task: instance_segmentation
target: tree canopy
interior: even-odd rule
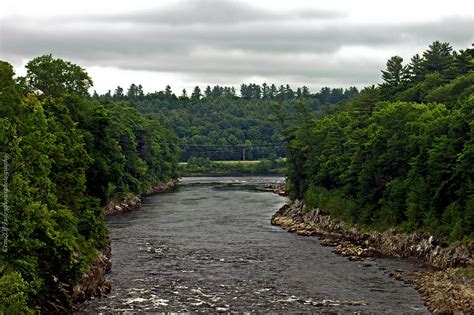
[[[142,113],[167,121],[179,138],[181,155],[179,160],[186,161],[194,157],[198,157],[213,160],[240,160],[245,149],[246,160],[257,159],[274,159],[285,155],[277,123],[271,119],[273,103],[278,102],[287,104],[289,108],[294,108],[300,103],[306,104],[312,112],[317,113],[351,98],[358,94],[358,90],[354,87],[347,89],[326,87],[311,95],[307,86],[299,87],[295,93],[289,85],[282,86],[278,90],[275,85],[250,83],[241,85],[239,97],[234,87],[221,86],[217,85],[205,87],[203,95],[199,86],[195,87],[190,97],[182,94],[179,98],[174,94],[170,85],[166,86],[165,90],[146,94],[136,95],[129,92],[137,86],[132,83],[126,97],[123,88],[117,87],[114,94],[97,96],[102,102],[108,99],[127,101]]]
[[[57,97],[65,93],[75,94],[83,96],[88,96],[88,90],[93,84],[92,80],[83,68],[68,61],[54,58],[50,55],[45,55],[32,59],[26,65],[27,73],[25,77],[20,77],[19,80],[22,84],[23,91],[36,93],[40,97],[46,97],[48,96]]]
[[[382,71],[383,83],[378,87],[365,88],[359,95],[324,115],[296,119],[293,128],[286,128],[288,163],[288,177],[292,198],[304,198],[309,206],[317,207],[347,221],[382,228],[395,227],[407,231],[422,229],[434,233],[447,242],[473,238],[474,227],[474,175],[473,171],[474,99],[474,50],[470,49],[454,52],[448,43],[434,42],[422,55],[416,54],[406,66],[401,58],[395,55],[387,63],[387,70]]]
[[[2,182],[6,180],[9,188],[8,195],[2,194],[2,200],[8,197],[9,204],[7,233],[9,237],[4,239],[6,251],[0,252],[0,313],[30,313],[32,307],[41,306],[45,312],[52,311],[47,307],[54,307],[46,301],[56,301],[56,307],[71,308],[71,289],[96,258],[97,252],[108,244],[107,231],[104,221],[104,206],[111,201],[118,200],[130,194],[138,194],[163,181],[176,178],[179,151],[175,134],[157,119],[148,118],[126,103],[109,100],[101,102],[90,98],[87,90],[93,83],[84,69],[67,61],[45,55],[34,59],[28,63],[26,76],[15,80],[12,65],[0,60],[0,156],[9,166],[1,169]],[[140,85],[132,95],[140,98]]]

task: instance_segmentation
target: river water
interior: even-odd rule
[[[133,312],[298,312],[345,313],[426,313],[427,311],[414,288],[395,280],[388,275],[391,270],[416,268],[410,262],[393,259],[379,259],[375,261],[351,262],[346,258],[335,255],[330,247],[322,247],[316,237],[305,237],[291,234],[269,223],[272,213],[289,200],[258,188],[262,183],[284,180],[276,177],[241,177],[237,178],[183,178],[176,192],[157,194],[145,198],[143,207],[138,211],[110,216],[107,220],[112,239],[112,254],[113,268],[109,276],[113,290],[108,296],[89,301],[82,305],[80,312],[86,313]]]

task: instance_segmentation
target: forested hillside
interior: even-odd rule
[[[323,117],[309,117],[307,110],[301,109],[299,122],[296,126],[283,121],[288,142],[289,181],[292,198],[304,198],[308,206],[318,207],[334,216],[352,223],[361,223],[378,228],[396,227],[406,231],[421,229],[440,235],[445,242],[474,238],[474,49],[454,51],[448,43],[433,42],[422,55],[416,55],[406,64],[398,55],[387,61],[387,68],[382,72],[383,84],[366,88],[356,97]]]
[[[240,88],[240,97],[236,95],[235,88],[216,85],[212,89],[209,85],[202,91],[197,85],[190,95],[184,90],[179,97],[174,94],[168,85],[164,91],[145,94],[141,85],[131,84],[126,93],[122,87],[117,87],[114,92],[95,97],[104,100],[128,101],[141,112],[149,114],[153,117],[167,120],[169,125],[176,133],[180,140],[181,155],[180,160],[185,161],[192,157],[207,158],[211,160],[239,160],[244,159],[244,148],[246,160],[261,159],[274,159],[285,155],[284,146],[280,139],[278,126],[272,118],[272,103],[277,102],[285,103],[290,109],[302,103],[315,113],[346,100],[350,99],[358,94],[358,90],[354,87],[347,89],[335,88],[337,89],[323,88],[317,93],[311,94],[306,86],[294,90],[288,85],[277,87],[273,84],[269,85],[265,83],[261,85],[253,84],[242,84]]]
[[[0,313],[11,314],[21,314],[30,312],[30,308],[37,306],[57,311],[62,308],[71,308],[71,288],[82,276],[96,257],[98,251],[108,244],[103,207],[108,201],[117,200],[129,194],[137,194],[163,181],[175,178],[178,156],[177,137],[157,120],[145,117],[134,108],[120,102],[92,100],[87,92],[93,81],[81,67],[46,55],[31,60],[26,66],[27,72],[26,76],[15,79],[12,66],[5,61],[0,61],[0,157],[2,161],[2,180],[5,184],[2,196],[3,228],[0,258]]]
[[[474,223],[474,49],[454,51],[448,43],[434,42],[427,50],[406,63],[398,56],[391,57],[382,73],[383,84],[361,90],[324,88],[312,95],[305,86],[294,91],[288,86],[242,84],[239,97],[232,87],[195,88],[189,97],[185,90],[178,98],[169,86],[163,91],[145,94],[141,85],[131,85],[126,93],[119,86],[113,93],[88,95],[93,82],[84,69],[69,62],[46,55],[30,60],[25,77],[16,77],[10,64],[0,61],[0,144],[3,214],[2,240],[0,258],[0,313],[29,313],[34,308],[65,310],[71,307],[71,290],[108,242],[103,208],[109,202],[140,193],[162,182],[176,178],[178,161],[191,159],[234,160],[245,159],[273,159],[286,154],[291,198],[305,199],[307,205],[320,208],[337,218],[379,229],[394,227],[403,231],[425,230],[438,235],[446,242],[473,240]]]

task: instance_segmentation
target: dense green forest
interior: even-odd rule
[[[47,55],[32,59],[26,66],[27,74],[16,78],[11,64],[0,60],[0,148],[2,182],[6,183],[2,193],[4,219],[0,257],[0,313],[29,313],[36,307],[71,307],[70,290],[109,241],[102,208],[109,202],[140,193],[161,182],[178,177],[178,160],[189,161],[192,170],[209,167],[210,160],[236,160],[245,159],[265,159],[263,164],[249,165],[249,172],[260,172],[264,167],[280,168],[277,157],[286,155],[291,198],[304,198],[307,205],[320,208],[338,218],[380,229],[395,227],[403,231],[426,230],[441,236],[445,242],[472,239],[474,235],[474,53],[472,49],[456,51],[447,43],[434,42],[427,50],[406,63],[399,56],[391,57],[382,73],[383,84],[361,90],[324,88],[312,95],[305,86],[294,91],[289,85],[242,84],[239,97],[233,87],[209,86],[202,92],[197,86],[188,97],[187,91],[176,97],[169,86],[163,91],[145,94],[141,86],[132,84],[126,93],[120,86],[112,93],[88,95],[93,82],[84,69],[69,62]],[[222,164],[216,170],[241,168],[243,164]]]
[[[103,211],[105,205],[129,195],[138,194],[163,181],[177,178],[180,147],[184,150],[181,159],[190,161],[193,170],[202,168],[198,161],[243,159],[243,148],[247,159],[268,159],[259,164],[213,165],[216,172],[266,173],[269,169],[281,173],[281,162],[277,162],[277,157],[284,154],[283,144],[277,136],[277,122],[268,119],[272,114],[272,102],[280,101],[290,108],[302,102],[316,112],[353,97],[359,93],[354,87],[347,90],[325,88],[313,95],[305,86],[294,93],[288,85],[276,90],[275,86],[241,85],[241,98],[229,87],[208,87],[202,95],[197,87],[189,98],[185,92],[178,98],[168,86],[166,91],[144,94],[141,86],[132,85],[126,95],[119,86],[113,95],[88,95],[93,82],[84,69],[70,62],[44,55],[26,63],[27,75],[16,78],[12,66],[2,60],[0,64],[0,120],[0,155],[5,163],[2,169],[2,177],[6,182],[3,201],[9,203],[4,208],[4,249],[0,254],[0,311],[26,313],[36,307],[71,308],[70,294],[73,287],[94,260],[98,250],[103,249],[108,243]]]
[[[358,95],[358,91],[354,86],[348,89],[324,87],[318,93],[312,94],[306,86],[294,90],[288,85],[282,85],[278,88],[273,84],[269,85],[263,82],[262,86],[252,83],[240,85],[240,96],[236,95],[235,88],[216,85],[212,89],[209,85],[202,91],[197,85],[190,95],[184,90],[180,96],[176,96],[169,85],[162,91],[145,94],[141,85],[132,84],[125,93],[122,87],[117,87],[113,93],[109,92],[100,96],[95,93],[94,98],[105,100],[127,101],[140,111],[166,121],[180,139],[181,161],[187,161],[191,158],[196,157],[207,158],[211,160],[247,160],[268,159],[272,160],[285,155],[284,144],[281,140],[276,122],[272,118],[272,104],[277,101],[285,104],[291,108],[302,102],[313,112],[318,112],[346,100]]]
[[[177,136],[157,120],[148,118],[124,102],[92,99],[87,92],[93,81],[82,68],[69,62],[46,55],[31,60],[26,66],[27,75],[15,79],[12,65],[0,60],[0,156],[2,160],[2,182],[6,183],[3,190],[3,224],[0,260],[0,313],[11,314],[26,314],[39,305],[47,312],[49,306],[71,308],[70,295],[72,288],[95,259],[98,251],[108,245],[107,230],[104,223],[104,206],[107,202],[119,199],[129,194],[137,194],[162,181],[176,178],[179,152]]]
[[[366,88],[356,97],[324,115],[311,116],[308,109],[302,106],[297,117],[298,125],[288,121],[287,114],[279,106],[275,111],[285,131],[289,164],[288,177],[292,198],[304,198],[307,205],[320,208],[334,216],[352,223],[359,223],[378,228],[396,227],[405,231],[423,229],[441,236],[447,242],[474,238],[474,49],[454,51],[448,43],[434,42],[422,55],[416,54],[406,65],[401,57],[395,56],[388,60],[386,70],[382,71],[383,84]]]

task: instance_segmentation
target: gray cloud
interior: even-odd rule
[[[122,15],[109,16],[103,15],[94,16],[92,20],[105,21],[122,22],[140,24],[175,25],[192,25],[197,24],[210,25],[214,25],[218,24],[223,25],[279,20],[281,21],[303,19],[327,19],[345,16],[343,13],[331,11],[321,11],[309,10],[305,11],[277,12],[266,11],[258,9],[234,0],[219,1],[213,0],[196,0],[194,1],[181,1],[171,6],[160,9],[155,9],[147,11],[140,11]]]
[[[174,6],[148,12],[139,12],[116,16],[77,17],[73,19],[35,20],[6,19],[0,31],[0,54],[9,58],[31,58],[44,53],[49,53],[78,62],[85,66],[95,65],[117,67],[124,69],[158,71],[184,74],[194,81],[201,81],[205,78],[211,82],[232,82],[237,85],[243,77],[260,76],[270,78],[275,82],[281,82],[283,78],[306,83],[323,82],[348,85],[374,82],[378,81],[380,70],[388,56],[352,58],[348,56],[342,57],[337,54],[343,47],[394,48],[416,46],[425,47],[434,40],[447,41],[455,45],[462,45],[472,40],[473,19],[453,17],[436,21],[398,25],[382,24],[341,24],[343,14],[335,12],[307,11],[277,12],[260,10],[235,1],[221,1],[202,0],[190,2],[181,2]]]

